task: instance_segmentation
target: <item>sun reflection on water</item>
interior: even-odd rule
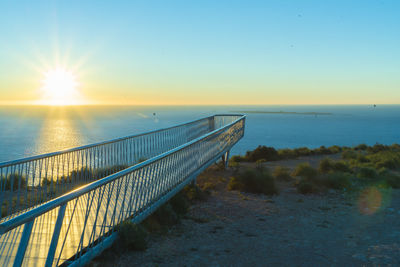
[[[59,108],[54,110],[48,114],[44,121],[39,135],[36,141],[36,151],[39,153],[44,153],[62,150],[66,148],[80,146],[82,143],[82,135],[79,128],[75,125],[75,121],[73,117],[72,117],[61,108]]]

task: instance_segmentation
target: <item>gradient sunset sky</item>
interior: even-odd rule
[[[206,105],[223,104],[400,104],[400,1],[351,1],[307,0],[277,1],[63,1],[16,1],[0,0],[0,104],[35,104],[41,97],[41,87],[45,71],[61,67],[75,74],[82,104],[124,104],[143,105],[156,104],[179,105],[202,104]]]

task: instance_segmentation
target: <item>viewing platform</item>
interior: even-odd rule
[[[126,220],[139,223],[188,184],[195,180],[198,174],[221,158],[227,163],[230,149],[244,136],[245,116],[239,115],[224,114],[209,117],[172,127],[94,144],[8,162],[0,163],[0,201],[1,205],[0,226],[0,266],[55,266],[64,265],[79,266],[84,265],[112,244],[116,237],[116,226]]]

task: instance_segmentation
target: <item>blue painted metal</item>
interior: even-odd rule
[[[22,233],[21,239],[18,247],[17,254],[16,254],[13,266],[16,267],[17,267],[21,266],[24,259],[24,257],[27,247],[29,243],[29,238],[30,240],[34,220],[32,220],[25,224],[24,229]]]
[[[136,223],[140,222],[184,187],[195,179],[199,173],[223,156],[227,161],[231,147],[241,139],[244,133],[245,117],[240,115],[217,115],[176,127],[169,128],[165,132],[156,131],[152,133],[159,133],[150,137],[146,134],[139,135],[139,139],[145,136],[149,139],[133,141],[133,146],[124,139],[109,151],[103,147],[94,146],[97,150],[86,153],[83,157],[91,158],[95,153],[108,156],[97,162],[95,166],[107,166],[112,158],[120,158],[111,162],[129,162],[128,158],[136,159],[129,167],[107,176],[93,181],[88,178],[86,185],[23,212],[17,213],[7,217],[0,222],[0,243],[2,237],[24,225],[24,231],[20,240],[17,256],[14,265],[19,266],[24,262],[29,263],[31,259],[27,258],[22,261],[31,234],[33,222],[37,225],[41,218],[50,218],[53,211],[59,209],[52,236],[52,240],[48,245],[46,266],[50,266],[62,264],[81,265],[87,262],[111,244],[115,238],[115,226],[126,220],[131,220]],[[35,229],[34,235],[37,240],[41,240],[42,232],[39,224]],[[52,160],[40,158],[39,162],[29,163],[33,165],[47,164]],[[145,161],[139,163],[139,156],[150,155]],[[77,249],[73,253],[69,250],[65,252],[65,247]],[[58,162],[71,155],[57,154],[64,156]],[[69,231],[73,224],[74,232]],[[92,149],[93,147],[85,146],[85,149]],[[115,145],[112,141],[105,143]],[[160,154],[154,155],[154,151]]]
[[[53,233],[51,242],[50,244],[48,253],[47,258],[45,264],[46,267],[49,267],[53,265],[53,262],[56,249],[58,242],[62,224],[64,217],[66,208],[66,204],[62,205],[61,204],[58,214],[57,219]]]

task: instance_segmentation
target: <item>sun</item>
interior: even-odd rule
[[[75,75],[70,71],[60,68],[49,70],[43,74],[44,76],[42,82],[42,88],[43,95],[41,103],[48,105],[73,105],[78,104],[79,99],[78,84]]]

